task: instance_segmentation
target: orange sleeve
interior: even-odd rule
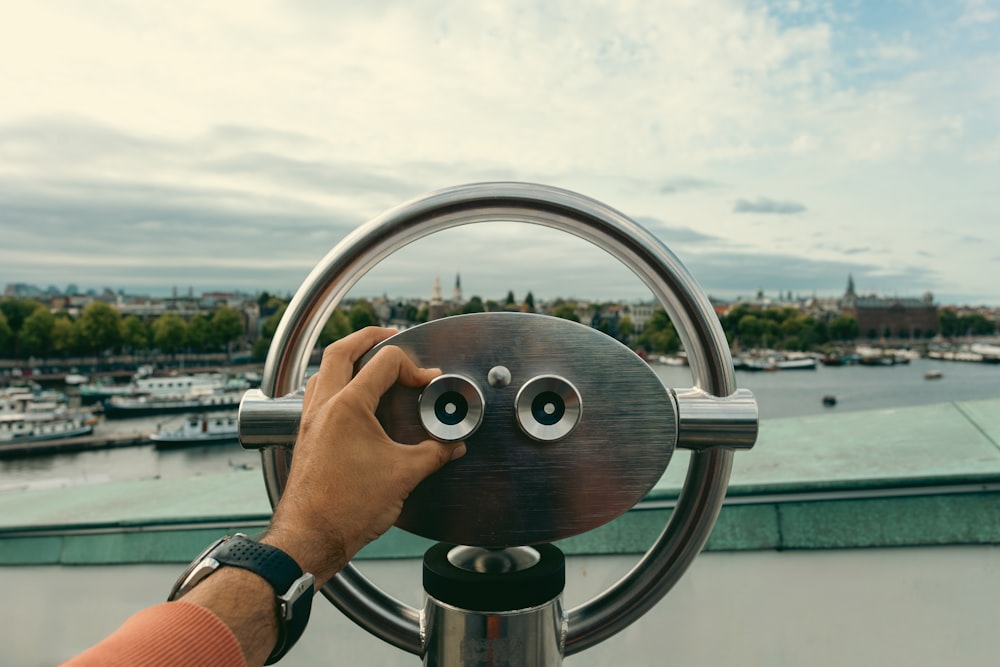
[[[210,611],[192,603],[179,601],[159,604],[141,611],[126,620],[120,628],[96,645],[66,662],[62,667],[132,667],[136,665],[147,667],[247,667],[242,650],[235,636],[223,622]]]

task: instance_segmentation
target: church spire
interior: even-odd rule
[[[453,292],[453,297],[452,299],[454,307],[458,308],[463,304],[462,291],[461,287],[460,274],[456,273],[455,285]]]

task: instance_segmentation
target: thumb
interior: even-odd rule
[[[465,455],[467,448],[464,442],[446,444],[435,440],[425,440],[417,444],[406,446],[408,463],[408,469],[411,473],[414,487],[425,478],[438,470],[448,463]]]

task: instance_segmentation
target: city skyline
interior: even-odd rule
[[[137,289],[126,286],[89,286],[71,282],[64,286],[34,284],[21,281],[6,284],[0,297],[41,298],[45,296],[65,297],[74,296],[86,296],[96,298],[110,293],[126,299],[144,299],[159,300],[175,298],[200,298],[232,294],[256,297],[264,293],[283,299],[290,299],[296,291],[279,291],[264,289],[198,289],[193,286],[174,285],[152,290]],[[591,303],[650,303],[655,300],[651,293],[642,298],[601,299],[580,295],[573,296],[541,294],[530,288],[520,294],[511,288],[488,294],[466,291],[463,284],[459,291],[462,304],[475,297],[484,301],[504,302],[510,292],[518,303],[524,302],[529,292],[534,302],[549,303],[556,301],[575,301]],[[720,303],[746,303],[760,301],[779,304],[800,301],[842,299],[853,285],[853,276],[848,275],[843,290],[820,293],[801,294],[790,290],[758,290],[728,298],[707,292],[708,297]],[[930,289],[920,292],[884,294],[855,287],[855,296],[863,298],[922,300],[930,293],[934,304],[943,307],[976,308],[998,308],[990,304],[943,302]],[[435,288],[440,276],[435,276],[424,293],[362,293],[353,288],[345,297],[345,301],[387,299],[391,301],[433,301]],[[454,302],[454,282],[440,282],[442,298],[444,302]],[[460,280],[460,274],[455,273],[455,281]]]
[[[929,289],[941,303],[1000,306],[994,278],[1000,265],[1000,99],[1000,10],[985,0],[932,3],[783,0],[640,4],[508,2],[294,2],[212,5],[185,0],[163,6],[57,1],[12,6],[0,29],[0,230],[0,283],[79,284],[163,290],[177,284],[203,290],[261,289],[292,293],[331,248],[359,225],[416,196],[460,183],[515,180],[559,186],[599,200],[641,223],[675,253],[709,294],[722,299],[757,293],[835,294],[851,273],[861,291],[918,296]],[[645,288],[622,267],[574,237],[544,229],[499,223],[452,230],[406,247],[358,285],[358,293],[401,295],[426,284],[428,275],[462,272],[469,294],[524,293],[610,300],[644,298]]]

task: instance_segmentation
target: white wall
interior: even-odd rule
[[[1000,632],[996,623],[1000,601],[1000,547],[941,547],[923,548],[824,551],[704,553],[675,588],[656,608],[619,636],[564,662],[569,667],[640,665],[692,665],[849,666],[879,665],[991,667],[1000,664]],[[162,601],[180,568],[168,566],[58,567],[0,567],[0,665],[50,666],[102,638],[135,609]],[[341,616],[324,598],[317,598],[307,635],[281,665],[414,666],[421,661],[379,642]],[[636,560],[629,557],[571,557],[565,603],[572,607],[607,587]],[[412,605],[420,604],[420,570],[417,561],[364,561],[360,567],[379,585]]]

